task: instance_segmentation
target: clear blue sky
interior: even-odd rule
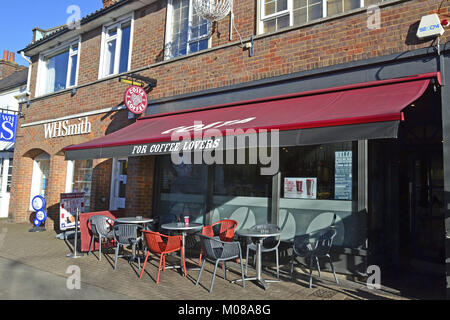
[[[73,13],[67,13],[68,8],[72,5],[76,5],[80,8],[81,18],[102,8],[102,0],[2,0],[0,8],[0,60],[3,56],[3,51],[6,50],[16,52],[16,62],[22,65],[28,66],[28,64],[17,52],[32,42],[32,30],[36,27],[47,29],[67,23],[67,21]]]

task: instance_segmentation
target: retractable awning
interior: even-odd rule
[[[295,146],[383,138],[396,138],[400,121],[404,120],[402,110],[416,100],[424,93],[432,78],[439,78],[439,73],[430,73],[410,77],[372,82],[261,99],[144,117],[139,119],[133,124],[103,137],[65,148],[66,159],[70,160],[167,154],[174,151],[178,151],[188,146],[179,141],[181,136],[185,139],[197,140],[198,144],[192,143],[190,151],[205,150],[213,148],[226,148],[225,139],[220,139],[216,136],[230,137],[252,132],[258,134],[265,130],[279,130],[280,146]],[[205,136],[197,136],[202,132]]]

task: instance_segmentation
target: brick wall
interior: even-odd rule
[[[391,54],[432,46],[432,41],[417,41],[414,35],[421,16],[436,12],[443,16],[447,15],[450,3],[437,0],[422,1],[416,0],[398,2],[381,7],[381,28],[373,30],[367,28],[367,13],[363,11],[288,30],[284,32],[255,37],[253,58],[241,48],[235,31],[231,46],[229,39],[229,17],[219,22],[212,37],[212,49],[185,58],[163,61],[166,11],[166,1],[162,0],[135,11],[131,69],[144,68],[139,74],[158,79],[158,87],[148,96],[151,100],[243,83],[256,80]],[[66,116],[72,114],[123,105],[123,94],[128,85],[119,83],[116,77],[98,81],[102,27],[82,34],[78,89],[74,96],[69,90],[34,100],[38,67],[38,56],[32,57],[33,65],[31,79],[32,102],[30,108],[24,108],[25,118],[20,120],[19,124]],[[30,159],[23,155],[35,149],[45,150],[52,156],[60,152],[65,146],[86,141],[112,132],[127,124],[126,112],[94,116],[98,124],[90,135],[44,141],[42,126],[19,129],[19,137],[16,146],[16,157],[13,175],[13,192],[10,211],[17,221],[28,217],[22,202],[29,195]],[[235,21],[236,27],[244,39],[256,34],[256,15],[257,9],[255,0],[241,0],[234,3]],[[142,160],[131,160],[127,206],[137,212],[144,210],[144,205],[150,208],[148,199],[136,194],[136,185],[147,186],[152,178],[150,167],[142,167],[150,174],[147,181],[134,182],[133,167],[143,166]],[[448,42],[448,31],[441,39],[441,43]],[[108,165],[104,166],[103,172],[107,171]]]

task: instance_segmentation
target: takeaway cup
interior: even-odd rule
[[[184,219],[185,225],[189,225],[190,219],[190,217],[189,216],[185,216]]]

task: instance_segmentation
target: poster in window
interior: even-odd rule
[[[352,200],[352,151],[340,151],[335,153],[335,200]]]
[[[317,199],[317,178],[285,178],[284,189],[284,197],[294,199]]]

